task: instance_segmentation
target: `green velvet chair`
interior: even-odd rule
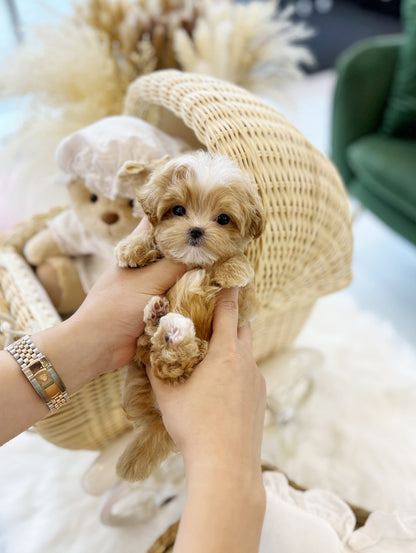
[[[331,140],[331,155],[342,176],[350,194],[356,197],[369,209],[393,229],[416,245],[416,54],[416,1],[410,0],[409,4],[412,9],[412,25],[405,26],[405,32],[399,36],[376,37],[353,45],[342,54],[337,63],[337,79],[333,101]],[[407,87],[405,100],[397,94],[403,92],[403,77]],[[409,70],[409,59],[413,65]]]

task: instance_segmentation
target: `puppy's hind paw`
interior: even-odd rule
[[[194,324],[192,320],[176,313],[171,312],[161,318],[157,330],[151,339],[151,354],[150,359],[154,375],[163,380],[167,380],[173,384],[177,384],[187,379],[193,371],[193,369],[203,357],[204,349],[200,340],[196,336]]]
[[[182,343],[185,339],[194,338],[195,336],[195,329],[192,320],[176,313],[169,313],[160,319],[160,333],[163,333],[163,337],[166,344],[170,344],[174,345]]]

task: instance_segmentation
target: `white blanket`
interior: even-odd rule
[[[310,511],[311,504],[304,495],[289,489],[279,475],[267,476],[268,505],[260,553],[291,553],[308,551],[327,552],[319,546],[321,538],[326,544],[338,543],[342,551],[365,553],[408,553],[416,551],[416,447],[414,436],[416,417],[416,352],[400,340],[389,325],[361,312],[346,291],[321,299],[292,351],[266,363],[264,368],[271,394],[286,384],[286,417],[280,417],[278,426],[271,417],[265,432],[263,458],[277,465],[298,483],[310,488],[326,488],[335,493],[316,492],[340,507],[341,518]],[[82,477],[97,455],[92,452],[57,449],[32,432],[26,432],[0,448],[0,553],[86,553],[92,551],[129,553],[144,552],[168,526],[179,518],[184,498],[179,485],[177,498],[157,510],[155,516],[146,522],[114,527],[105,526],[99,521],[103,498],[89,496],[81,487]],[[363,530],[352,533],[353,520],[341,498],[375,511]],[[307,377],[309,387],[300,394],[288,375],[295,370]],[[129,506],[119,504],[122,514]],[[288,405],[295,408],[293,417]],[[318,545],[312,549],[315,536]]]

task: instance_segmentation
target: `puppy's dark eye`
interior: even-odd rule
[[[90,199],[90,201],[94,203],[98,201],[98,196],[95,194],[91,194]]]
[[[216,219],[217,223],[223,226],[227,225],[230,221],[230,217],[228,215],[224,214],[220,214]]]
[[[177,205],[172,208],[172,213],[176,216],[184,216],[186,213],[186,209],[181,205]]]
[[[128,204],[129,206],[129,207],[133,208],[134,206],[134,201],[135,200],[131,199]]]

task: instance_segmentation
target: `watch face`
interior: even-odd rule
[[[47,370],[43,368],[39,369],[41,370],[36,371],[36,373],[34,373],[35,377],[40,384],[43,385],[47,384],[51,379],[51,378]]]
[[[28,367],[32,372],[32,373],[41,386],[45,386],[47,384],[52,380],[50,375],[45,367],[46,364],[42,358],[31,363]]]

